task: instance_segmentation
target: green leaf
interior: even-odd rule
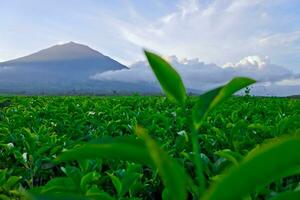
[[[123,139],[119,138],[118,140],[112,140],[99,144],[86,144],[80,147],[64,152],[55,159],[55,162],[59,163],[59,162],[75,160],[92,159],[100,158],[107,159],[124,160],[136,162],[153,166],[153,163],[148,151],[143,143],[139,140],[135,139],[135,141],[129,140],[125,137]]]
[[[187,191],[186,190],[189,178],[185,172],[184,168],[177,163],[177,162],[167,155],[167,153],[161,149],[159,145],[147,134],[146,130],[139,126],[136,126],[136,134],[145,141],[147,147],[153,160],[164,183],[168,191],[172,191],[169,194],[171,200],[182,200],[186,199],[187,195]]]
[[[82,146],[75,149],[64,152],[56,158],[56,162],[75,160],[87,159],[100,158],[111,159],[124,160],[142,163],[152,166],[156,166],[161,174],[163,180],[164,180],[166,187],[173,189],[175,189],[173,199],[185,199],[186,195],[186,184],[187,180],[186,175],[183,168],[177,163],[167,156],[168,155],[164,152],[157,146],[157,150],[155,152],[154,146],[150,145],[151,149],[148,148],[149,144],[154,142],[148,138],[146,141],[146,145],[139,140],[129,140],[125,137],[124,139],[120,138],[117,140],[111,140],[108,142],[100,144],[87,144]],[[117,187],[118,193],[122,194],[123,192],[121,188]],[[160,158],[155,156],[160,153]]]
[[[252,84],[256,82],[255,80],[243,77],[237,77],[233,79],[230,82],[223,86],[212,90],[200,95],[193,109],[193,118],[195,127],[198,128],[209,112],[211,111],[236,92],[243,88]]]
[[[89,200],[91,199],[80,195],[68,194],[69,193],[57,194],[37,194],[32,193],[28,194],[26,199],[33,200]]]
[[[280,176],[284,176],[290,170],[300,165],[300,159],[299,155],[300,147],[300,137],[290,137],[273,139],[268,143],[256,148],[246,156],[239,166],[234,166],[221,178],[216,182],[206,194],[203,199],[206,200],[217,200],[221,199],[224,200],[239,199],[245,196],[259,187],[264,186],[270,183]],[[232,193],[232,188],[239,188],[233,192]]]
[[[274,197],[269,199],[270,200],[299,200],[300,198],[300,191],[294,191],[290,192],[285,192]]]
[[[297,175],[300,175],[300,166],[296,166],[294,167],[289,170],[285,171],[284,176],[285,177]]]
[[[7,196],[3,194],[0,194],[0,200],[10,200],[12,199]]]
[[[52,179],[43,187],[42,192],[43,193],[61,192],[65,192],[67,191],[71,192],[72,191],[76,191],[76,186],[71,178],[61,177],[56,178]]]
[[[61,170],[66,174],[68,178],[71,178],[76,186],[78,186],[78,189],[80,189],[80,184],[82,176],[82,174],[78,168],[71,166],[67,166],[65,167],[61,167]]]
[[[139,177],[139,174],[137,173],[128,173],[122,178],[121,182],[122,184],[121,192],[120,190],[119,196],[121,197],[125,195],[129,190],[130,188]]]
[[[100,178],[100,174],[96,172],[90,172],[86,174],[81,178],[80,184],[80,188],[84,191],[86,191],[88,188],[88,184],[97,180]]]
[[[5,170],[0,170],[0,186],[6,182],[6,179],[7,169],[3,169]]]
[[[234,152],[229,149],[224,149],[219,151],[218,151],[214,153],[214,154],[227,159],[229,161],[236,165],[238,165],[241,159],[242,160],[243,158],[244,157],[237,152]]]
[[[107,193],[98,189],[97,187],[93,187],[91,188],[86,192],[86,196],[88,197],[92,197],[96,199],[107,200],[114,200],[114,198],[112,197]]]
[[[136,188],[142,183],[138,182],[137,182],[142,175],[141,173],[142,169],[141,165],[139,164],[128,164],[125,174],[122,178],[121,180],[122,186],[122,188],[119,196],[123,196],[122,197],[129,192],[130,192],[129,195],[133,195],[131,194],[134,193]]]
[[[186,92],[186,90],[182,80],[179,74],[172,67],[169,63],[159,56],[151,52],[145,50],[145,54],[152,69],[161,86],[163,90],[167,96],[171,101],[174,101],[182,105],[183,104],[185,103],[187,97]]]
[[[170,196],[169,198],[170,194],[169,191],[165,188],[163,191],[162,196],[162,200],[169,200]]]
[[[122,188],[122,184],[119,178],[112,174],[108,174],[111,179],[112,182],[116,191],[117,191],[119,198],[120,196],[120,195]]]
[[[4,185],[5,188],[8,189],[9,189],[16,184],[17,184],[17,183],[21,178],[22,177],[12,176],[11,176]]]
[[[81,171],[85,173],[86,172],[88,172],[89,168],[89,163],[90,165],[89,160],[79,160],[78,163],[81,170]]]
[[[222,87],[220,87],[215,89],[214,89],[205,93],[200,96],[199,97],[192,111],[193,113],[193,118],[194,122],[199,123],[200,123],[203,118],[204,120],[204,117],[208,111],[211,103],[212,103],[214,99],[219,93],[222,89]]]

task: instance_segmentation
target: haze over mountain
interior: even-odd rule
[[[160,91],[156,88],[154,89],[148,84],[130,84],[118,83],[118,81],[101,81],[89,79],[94,74],[118,70],[127,69],[126,66],[99,52],[87,46],[72,42],[70,42],[65,44],[52,46],[52,47],[42,50],[27,56],[0,63],[0,92],[10,92],[30,94],[47,93],[62,93],[67,94],[71,92],[80,93],[102,93],[143,91]]]

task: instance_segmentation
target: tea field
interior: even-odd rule
[[[42,97],[24,97],[20,96],[12,97],[0,97],[0,199],[23,199],[24,190],[46,194],[56,192],[76,194],[93,199],[160,199],[168,192],[164,190],[163,183],[156,170],[142,163],[108,158],[98,159],[84,159],[77,161],[54,163],[54,159],[63,152],[77,147],[86,142],[100,144],[124,136],[136,139],[135,128],[137,124],[145,128],[150,136],[171,156],[186,169],[186,173],[195,178],[195,168],[192,161],[193,155],[190,134],[190,118],[188,114],[197,97],[189,97],[185,109],[181,108],[164,97],[145,97],[136,95],[125,97]],[[275,98],[241,97],[231,97],[220,106],[209,114],[197,132],[203,171],[208,186],[220,177],[222,172],[231,166],[236,165],[256,146],[270,140],[284,135],[300,133],[300,103],[299,99]],[[300,189],[300,176],[294,175],[283,178],[276,179],[265,187],[259,188],[249,194],[248,199],[268,199],[281,192]],[[194,198],[189,192],[188,200]],[[113,158],[117,156],[112,153]]]

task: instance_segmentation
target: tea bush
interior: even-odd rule
[[[299,100],[281,98],[231,97],[236,91],[245,87],[255,81],[245,78],[236,78],[224,86],[208,92],[198,97],[188,97],[180,77],[170,65],[158,56],[149,52],[145,52],[150,64],[168,98],[162,97],[143,97],[138,95],[127,97],[1,97],[1,102],[8,102],[0,109],[0,141],[1,149],[0,160],[0,199],[26,198],[37,199],[188,199],[270,199],[299,198],[299,156],[300,106]]]

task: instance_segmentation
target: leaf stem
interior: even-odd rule
[[[199,196],[201,196],[204,192],[206,188],[206,182],[205,177],[203,173],[202,161],[201,160],[198,139],[198,134],[197,129],[193,124],[192,127],[192,132],[191,137],[192,145],[194,156],[194,160],[193,160],[195,167],[197,180],[199,188]]]

